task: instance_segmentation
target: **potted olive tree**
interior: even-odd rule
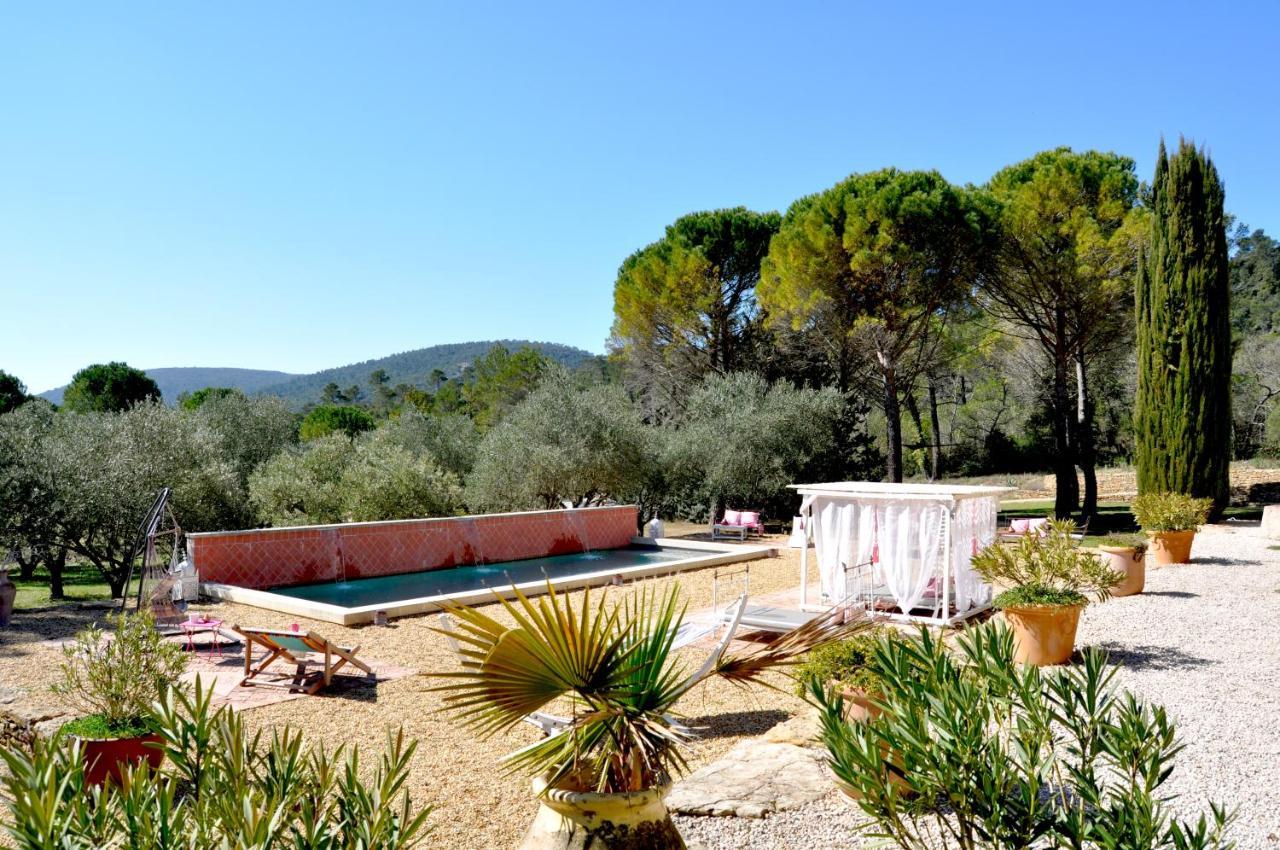
[[[65,697],[87,714],[64,725],[60,731],[79,741],[85,764],[86,782],[97,786],[109,778],[119,781],[123,765],[147,761],[154,768],[163,759],[150,708],[175,683],[187,664],[186,654],[180,645],[162,639],[149,612],[144,611],[131,615],[121,613],[110,619],[111,635],[95,625],[80,632],[72,643],[65,647],[61,682],[53,686],[54,692]]]
[[[1131,507],[1137,521],[1150,540],[1150,551],[1157,567],[1190,562],[1192,545],[1196,532],[1207,520],[1212,503],[1212,499],[1191,497],[1183,494],[1162,492],[1144,494],[1137,497]]]
[[[988,582],[1008,587],[994,599],[994,605],[1002,611],[1014,634],[1017,661],[1038,666],[1061,664],[1069,660],[1073,652],[1080,614],[1088,601],[1087,593],[1102,601],[1109,597],[1113,588],[1124,580],[1124,575],[1114,570],[1095,553],[1078,548],[1072,536],[1075,526],[1070,520],[1052,520],[1043,535],[1025,535],[1013,543],[995,543],[973,556],[973,568]]]
[[[1112,569],[1124,574],[1125,579],[1111,591],[1113,597],[1122,597],[1141,593],[1145,584],[1145,557],[1148,547],[1146,538],[1139,533],[1109,535],[1097,542],[1097,549],[1101,556],[1108,560]]]
[[[541,807],[520,849],[675,850],[686,847],[664,804],[672,779],[686,767],[682,747],[692,734],[675,715],[677,702],[703,681],[716,676],[744,685],[760,682],[767,672],[796,662],[802,654],[860,631],[866,624],[834,612],[745,653],[713,656],[693,673],[679,660],[671,645],[686,611],[675,585],[666,591],[640,590],[616,604],[585,591],[579,605],[548,587],[547,594],[534,602],[519,594],[515,600],[501,600],[512,624],[497,621],[479,609],[448,606],[458,626],[440,631],[460,643],[462,669],[434,674],[444,679],[445,704],[484,737],[511,729],[558,698],[570,697],[576,708],[563,731],[505,756],[508,768],[530,772]]]

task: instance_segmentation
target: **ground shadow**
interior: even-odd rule
[[[1112,664],[1138,670],[1186,670],[1213,665],[1217,662],[1187,653],[1180,649],[1163,646],[1147,645],[1129,645],[1112,642],[1102,642],[1091,647],[1104,651]]]
[[[24,644],[71,640],[76,634],[87,626],[96,623],[105,625],[107,619],[114,611],[100,607],[82,608],[74,604],[34,609],[23,609],[14,612],[8,626],[0,630],[0,648],[7,652],[15,652]]]
[[[779,723],[788,719],[791,715],[787,712],[775,709],[763,709],[756,711],[744,711],[685,718],[684,723],[694,729],[698,738],[709,739],[737,736],[754,736],[762,734]]]
[[[1145,596],[1184,599],[1199,598],[1199,594],[1187,591],[1143,591],[1141,595]]]
[[[1258,566],[1259,562],[1255,560],[1247,559],[1224,557],[1212,557],[1206,558],[1200,557],[1192,558],[1191,565],[1249,566]]]

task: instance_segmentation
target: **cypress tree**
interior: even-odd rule
[[[1231,346],[1228,263],[1224,215],[1224,192],[1217,170],[1203,150],[1181,139],[1178,151],[1170,158],[1161,142],[1152,190],[1150,242],[1139,264],[1136,298],[1138,381],[1135,416],[1138,486],[1140,492],[1170,491],[1214,499],[1215,513],[1225,507],[1228,498],[1231,443]]]

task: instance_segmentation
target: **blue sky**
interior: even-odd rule
[[[776,210],[853,172],[888,166],[938,169],[954,182],[982,182],[1001,166],[1056,145],[1113,150],[1135,157],[1142,177],[1149,175],[1159,138],[1184,134],[1207,143],[1227,184],[1228,209],[1253,226],[1280,231],[1276,43],[1280,4],[1113,3],[707,3],[563,4],[300,3],[9,4],[0,16],[0,366],[42,392],[90,362],[121,359],[137,366],[238,366],[304,372],[442,342],[511,337],[559,341],[602,352],[611,321],[611,284],[620,261],[685,211],[739,205]]]

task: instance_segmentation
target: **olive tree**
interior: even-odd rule
[[[62,575],[68,553],[60,535],[64,511],[48,440],[56,414],[51,406],[42,402],[32,402],[0,417],[0,552],[10,551],[18,564],[21,578],[30,580],[39,565],[44,564],[50,575],[50,595],[52,599],[63,599]]]
[[[472,418],[461,414],[430,415],[422,412],[415,407],[408,406],[401,409],[379,429],[379,436],[415,453],[427,453],[434,457],[442,468],[462,478],[466,477],[474,466],[480,438],[479,432]]]
[[[544,378],[541,386],[486,435],[479,447],[477,461],[467,485],[467,502],[473,509],[496,510],[557,507],[564,503],[583,506],[608,498],[638,499],[650,478],[654,461],[651,440],[637,410],[620,386],[607,384],[580,387],[561,369]]]
[[[806,477],[806,472],[831,451],[845,402],[835,389],[800,389],[786,382],[771,383],[754,373],[736,373],[724,376],[710,376],[693,391],[687,402],[686,413],[680,422],[670,427],[663,466],[669,471],[673,488],[686,494],[686,498],[705,504],[713,517],[718,514],[718,506],[729,501],[752,506],[784,498],[787,485]]]

